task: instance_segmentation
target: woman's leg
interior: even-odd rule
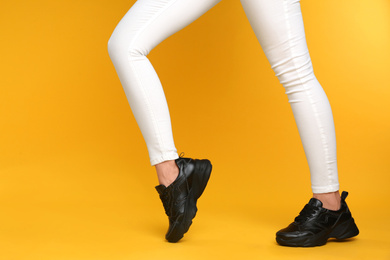
[[[340,197],[338,193],[339,186],[337,169],[335,132],[332,113],[327,97],[314,74],[310,57],[306,43],[305,34],[299,0],[241,0],[242,4],[253,29],[268,59],[280,82],[285,88],[298,128],[310,169],[313,194],[321,194],[327,198],[328,194],[332,199],[324,201],[328,207],[335,208],[339,207]]]
[[[310,168],[313,196],[308,203],[290,225],[276,233],[276,241],[281,245],[306,247],[324,245],[329,238],[344,239],[356,236],[359,232],[346,202],[347,192],[343,192],[340,198],[337,172],[335,131],[331,109],[327,98],[321,86],[314,75],[309,53],[307,48],[299,0],[241,0],[243,7],[273,69],[286,90],[298,128]]]
[[[130,105],[147,145],[151,164],[155,165],[160,184],[156,188],[164,207],[166,213],[169,219],[169,227],[165,237],[170,242],[178,242],[188,230],[197,211],[196,203],[206,187],[211,171],[211,163],[207,160],[195,160],[188,158],[178,158],[173,139],[169,112],[164,93],[158,76],[146,56],[157,44],[195,20],[221,0],[138,0],[123,18],[115,29],[108,43],[109,54],[114,64]]]
[[[162,86],[156,72],[146,56],[155,46],[168,37],[191,23],[219,2],[221,0],[138,0],[121,20],[115,29],[108,43],[109,54],[115,67],[136,120],[140,128],[147,145],[151,164],[156,165],[162,163],[157,169],[163,169],[171,167],[178,155],[174,144],[169,112]]]

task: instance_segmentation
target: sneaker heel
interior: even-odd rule
[[[338,239],[345,239],[353,237],[358,235],[359,234],[359,230],[356,225],[353,218],[350,219],[333,230],[332,234],[329,236]]]
[[[200,160],[202,161],[198,161],[195,165],[195,170],[194,172],[196,173],[193,178],[194,186],[198,188],[194,191],[194,195],[196,199],[200,197],[205,189],[206,186],[210,177],[211,172],[212,170],[212,166],[209,160]]]

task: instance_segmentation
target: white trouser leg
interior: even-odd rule
[[[134,115],[147,145],[151,164],[154,165],[164,161],[178,158],[172,135],[172,131],[169,112],[162,86],[154,69],[146,56],[155,46],[168,37],[191,23],[219,2],[221,0],[138,0],[121,20],[115,29],[108,43],[109,55],[115,67]]]
[[[298,128],[310,169],[312,188],[313,193],[324,193],[339,190],[336,154],[336,142],[334,125],[332,113],[327,97],[314,74],[310,57],[307,46],[299,0],[240,0],[253,29],[268,59],[280,82],[285,88]]]

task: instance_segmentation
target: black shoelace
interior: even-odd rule
[[[168,217],[170,216],[169,212],[171,211],[171,206],[172,196],[169,196],[169,190],[166,189],[161,196],[161,198],[165,212]]]
[[[304,222],[308,219],[315,215],[319,208],[308,204],[306,204],[299,214],[300,215],[295,218],[295,222],[299,223],[303,223]]]

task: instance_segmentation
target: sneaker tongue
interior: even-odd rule
[[[322,203],[320,200],[313,198],[311,198],[308,204],[312,206],[318,207],[322,207],[323,204]]]
[[[165,191],[166,187],[165,186],[161,184],[161,185],[156,186],[155,188],[160,195]]]

